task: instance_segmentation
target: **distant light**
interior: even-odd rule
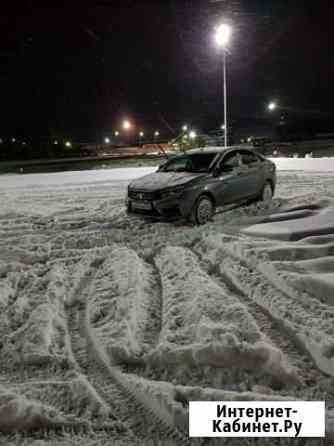
[[[248,137],[247,140],[247,142],[251,142],[252,141],[252,137]]]
[[[194,139],[198,136],[197,135],[195,131],[191,131],[189,134],[190,139]]]
[[[184,140],[188,139],[188,135],[186,133],[183,137]]]
[[[66,141],[65,144],[65,146],[70,148],[71,146],[72,148],[72,145],[70,141]]]
[[[226,47],[229,41],[231,36],[232,30],[230,26],[226,24],[222,24],[218,27],[217,27],[215,36],[215,40],[218,46],[222,47]]]
[[[159,131],[155,131],[154,136],[159,137],[157,136],[161,136],[160,135]]]
[[[123,126],[122,124],[124,130],[130,130],[132,126],[130,121],[128,120],[124,120],[123,122]]]
[[[277,104],[274,102],[270,102],[268,105],[268,109],[269,111],[273,111],[277,108]]]
[[[110,142],[110,138],[109,137],[105,137],[104,142],[107,144],[111,143]]]
[[[16,139],[14,138],[13,137],[11,141],[14,143],[16,142]]]
[[[23,140],[22,145],[26,145],[26,141],[25,143]]]
[[[119,136],[119,131],[115,131],[114,134],[116,137]]]
[[[183,125],[182,129],[185,133],[188,129],[188,125]]]
[[[58,141],[56,139],[54,142],[54,145],[58,145]]]
[[[142,131],[140,131],[139,134],[140,137],[144,137],[144,132]]]
[[[225,130],[225,125],[221,125],[221,129],[224,130]]]

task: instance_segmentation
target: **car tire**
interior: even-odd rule
[[[260,200],[265,203],[267,203],[271,201],[273,197],[273,189],[271,184],[268,180],[264,185],[261,193]]]
[[[197,200],[192,210],[190,217],[191,222],[197,225],[201,225],[205,224],[212,219],[215,212],[215,206],[212,199],[207,195],[201,195]]]

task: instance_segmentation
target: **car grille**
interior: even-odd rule
[[[146,192],[131,190],[129,190],[128,194],[129,198],[136,200],[145,200],[150,201],[159,200],[161,197],[161,193],[159,192]]]

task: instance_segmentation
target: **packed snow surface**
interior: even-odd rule
[[[269,204],[258,203],[219,210],[213,221],[202,227],[193,227],[182,221],[160,222],[125,214],[124,199],[129,181],[152,172],[153,168],[135,168],[43,174],[0,176],[0,401],[0,445],[151,445],[203,444],[196,440],[187,440],[187,403],[191,400],[281,400],[286,399],[327,400],[327,439],[333,438],[334,418],[331,409],[334,405],[334,159],[324,159],[277,159],[278,179],[276,198]],[[209,444],[245,444],[241,442],[213,442]],[[320,440],[310,440],[307,444],[320,445]],[[246,444],[271,444],[255,440]]]

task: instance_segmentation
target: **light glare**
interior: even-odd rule
[[[226,24],[221,24],[216,30],[215,38],[217,45],[225,48],[229,41],[231,36],[232,30],[230,26]]]
[[[269,111],[273,111],[277,108],[277,104],[274,102],[270,102],[268,106]]]
[[[195,131],[191,131],[189,134],[190,139],[194,139],[198,136],[197,135]]]
[[[124,120],[123,123],[123,129],[125,130],[129,130],[132,126],[130,121],[128,120]]]

